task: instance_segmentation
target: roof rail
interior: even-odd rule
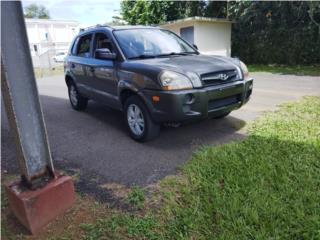
[[[84,28],[80,28],[79,32],[80,31],[81,32],[92,28],[103,27],[112,27],[110,25],[102,24],[98,24]]]

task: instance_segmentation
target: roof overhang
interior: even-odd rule
[[[158,25],[161,26],[168,26],[182,23],[193,22],[203,22],[220,23],[224,23],[231,24],[236,22],[227,19],[221,18],[213,18],[203,17],[199,17],[195,16],[197,17],[191,17],[182,19],[174,20],[176,21],[171,21]]]

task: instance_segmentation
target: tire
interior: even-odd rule
[[[226,112],[217,116],[213,117],[213,119],[220,119],[225,117],[229,115],[231,112],[229,111],[230,112]]]
[[[88,100],[87,98],[81,96],[78,91],[74,83],[72,82],[68,87],[68,92],[70,103],[73,109],[80,111],[85,110],[87,106]]]
[[[134,140],[141,142],[145,142],[155,138],[159,135],[160,131],[160,125],[153,121],[147,108],[143,101],[136,95],[131,96],[125,101],[124,108],[125,121],[127,125],[130,135]]]

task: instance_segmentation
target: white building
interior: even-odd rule
[[[170,30],[174,32],[190,43],[196,45],[201,53],[206,54],[229,56],[231,55],[231,33],[232,21],[225,19],[210,18],[200,17],[192,17],[165,23],[159,27]]]
[[[63,20],[41,19],[32,19],[26,18],[25,20],[30,49],[33,61],[34,66],[38,66],[41,62],[46,66],[50,65],[50,63],[46,63],[40,58],[47,59],[51,59],[54,54],[58,52],[65,52],[67,51],[72,40],[77,34],[79,31],[79,23],[75,21],[69,20]]]

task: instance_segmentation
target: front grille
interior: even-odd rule
[[[208,109],[209,111],[212,110],[222,107],[234,104],[238,102],[239,102],[240,95],[233,95],[235,96],[230,96],[225,98],[219,99],[210,100],[208,103]]]
[[[206,73],[201,75],[201,79],[203,83],[204,86],[213,85],[218,85],[223,84],[234,81],[238,80],[238,73],[236,69],[232,70],[221,71],[208,73]]]

